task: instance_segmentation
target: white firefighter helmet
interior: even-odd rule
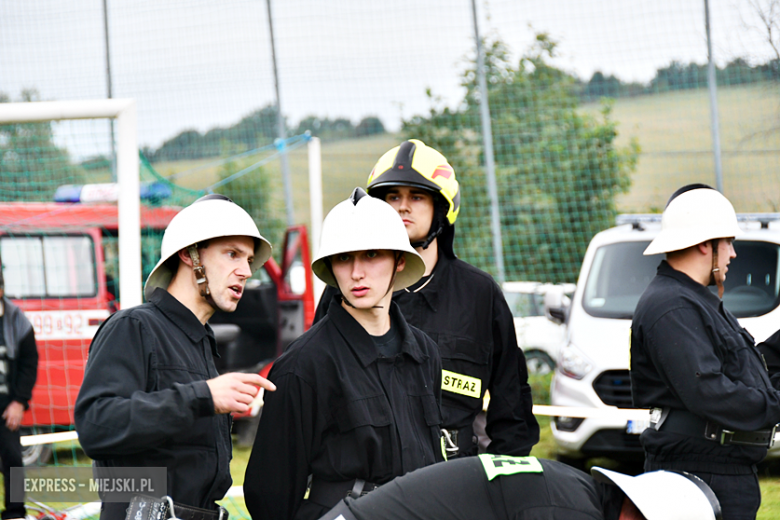
[[[402,219],[392,206],[381,200],[370,196],[361,188],[355,188],[350,198],[336,205],[325,218],[323,224],[319,251],[312,264],[313,272],[326,284],[339,288],[328,264],[328,259],[334,255],[349,252],[373,250],[391,250],[404,253],[405,261],[404,270],[396,274],[393,290],[399,290],[413,284],[421,278],[425,270],[425,266],[421,256],[412,247]]]
[[[734,208],[727,198],[715,189],[705,185],[689,185],[678,190],[669,201],[662,215],[661,231],[644,251],[644,256],[677,251],[714,239],[736,237],[741,233]]]
[[[647,520],[722,520],[721,508],[716,496],[706,483],[695,475],[686,472],[668,471],[654,471],[635,476],[631,476],[594,466],[591,470],[592,476],[599,482],[615,485],[630,499]]]
[[[148,277],[144,289],[144,295],[148,299],[157,287],[167,288],[174,274],[171,263],[166,262],[181,250],[200,242],[220,237],[235,236],[244,236],[253,237],[255,244],[255,258],[251,266],[252,274],[261,267],[271,256],[272,247],[266,239],[261,236],[253,219],[246,211],[227,197],[215,194],[204,196],[182,210],[171,220],[164,233],[161,246],[161,258]]]

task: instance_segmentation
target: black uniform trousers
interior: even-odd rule
[[[726,475],[698,472],[694,473],[708,484],[718,498],[721,506],[723,520],[755,520],[761,501],[760,489],[757,475],[754,467],[754,472],[746,475]]]
[[[2,515],[2,520],[13,518],[23,518],[25,514],[24,502],[10,502],[11,467],[23,467],[22,454],[22,448],[20,442],[20,430],[12,431],[7,428],[4,419],[0,418],[0,459],[2,459],[5,497],[5,509]]]

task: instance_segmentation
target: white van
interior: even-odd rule
[[[571,283],[555,285],[524,281],[522,282],[504,282],[502,286],[503,293],[513,316],[518,346],[523,350],[529,375],[546,375],[553,371],[556,365],[558,350],[565,336],[564,326],[558,321],[549,320],[545,315],[544,300],[549,291],[556,291],[564,295],[564,301],[568,302],[575,289],[575,285]]]
[[[566,339],[561,347],[551,389],[551,404],[562,406],[606,408],[632,408],[629,372],[629,346],[631,319],[638,300],[654,276],[665,255],[643,256],[643,251],[660,230],[660,215],[620,215],[616,227],[597,234],[590,243],[586,252],[575,292],[569,308],[556,308],[553,301],[546,302],[548,314],[565,320]],[[725,306],[754,337],[758,343],[780,329],[780,214],[739,214],[738,219],[745,233],[734,242],[737,257],[730,263],[723,300]],[[605,456],[620,460],[642,460],[643,456],[639,435],[648,423],[615,418],[580,418],[560,417],[551,422],[559,459],[580,466],[590,457]],[[780,446],[770,449],[770,456],[780,456]]]

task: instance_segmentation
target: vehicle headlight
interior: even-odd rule
[[[561,373],[576,380],[580,380],[593,369],[593,363],[579,350],[573,344],[569,343],[562,347],[559,354],[558,365]]]

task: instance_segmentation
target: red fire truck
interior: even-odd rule
[[[5,294],[24,311],[34,328],[39,354],[38,378],[30,405],[22,423],[26,433],[72,429],[74,405],[82,379],[90,341],[102,322],[118,308],[118,212],[115,204],[31,203],[1,203],[0,208],[0,254],[5,281]],[[282,252],[282,266],[271,259],[251,278],[235,313],[215,313],[211,320],[220,348],[221,357],[216,361],[220,372],[235,371],[268,373],[271,363],[288,344],[311,325],[315,313],[307,233],[304,225],[288,229]],[[163,230],[180,208],[141,206],[142,250],[144,273],[148,273],[159,257],[159,246]],[[41,462],[49,457],[50,447],[29,447],[25,454],[25,463]],[[252,431],[252,420],[236,421],[237,432]]]

